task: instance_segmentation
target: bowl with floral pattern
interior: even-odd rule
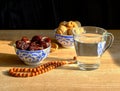
[[[17,55],[25,64],[30,65],[38,65],[49,55],[51,47],[51,39],[47,37],[44,37],[40,35],[36,35],[31,38],[33,39],[28,39],[28,38],[24,36],[19,40],[16,41],[14,45],[15,51]]]
[[[56,32],[55,37],[58,43],[62,45],[62,47],[67,48],[73,48],[74,46],[74,44],[73,35],[65,35],[57,34]]]
[[[50,45],[48,48],[40,50],[30,51],[26,50],[22,50],[18,49],[15,47],[15,50],[17,55],[25,64],[30,65],[38,65],[49,55],[50,51]]]

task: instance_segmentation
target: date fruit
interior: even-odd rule
[[[51,45],[51,39],[47,37],[44,37],[40,35],[35,35],[35,37],[34,35],[30,41],[29,38],[25,36],[22,37],[21,40],[18,40],[14,43],[16,44],[16,48],[23,50],[27,50],[31,51],[32,49],[32,51],[37,50],[41,50],[47,48]]]

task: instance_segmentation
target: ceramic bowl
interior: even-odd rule
[[[74,46],[74,44],[73,35],[63,35],[55,33],[55,37],[58,43],[62,45],[62,47],[67,48],[73,48]]]
[[[33,51],[23,50],[17,49],[14,45],[15,51],[17,55],[25,64],[30,65],[38,65],[49,55],[51,46],[50,46],[47,48],[46,49]]]

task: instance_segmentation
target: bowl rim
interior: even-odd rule
[[[68,36],[73,37],[73,35],[63,35],[55,33],[55,35],[64,36]]]

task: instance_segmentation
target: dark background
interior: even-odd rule
[[[102,27],[108,29],[120,29],[120,15],[119,10],[120,12],[120,7],[119,0],[0,0],[0,29],[52,29],[56,28],[61,21],[77,20],[81,22],[82,26],[88,25]]]

